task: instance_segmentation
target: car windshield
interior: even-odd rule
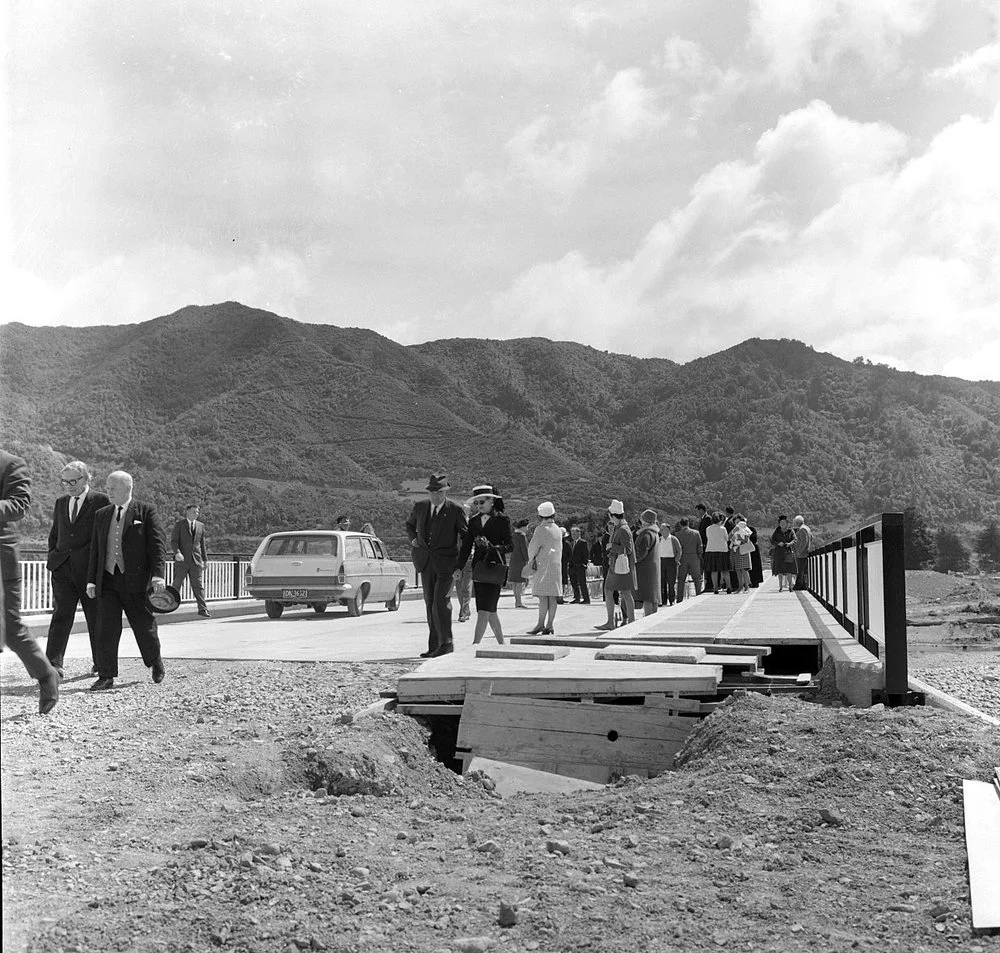
[[[337,556],[337,537],[331,536],[294,536],[290,537],[279,537],[269,540],[263,554],[269,556],[293,556],[314,555]]]

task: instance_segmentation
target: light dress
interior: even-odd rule
[[[554,523],[542,522],[535,529],[528,546],[528,565],[530,566],[533,559],[537,559],[537,567],[530,580],[532,594],[536,596],[562,596],[563,590],[561,569],[562,549],[562,530]]]

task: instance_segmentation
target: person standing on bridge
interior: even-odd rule
[[[26,460],[0,449],[0,644],[10,648],[19,658],[30,676],[39,682],[39,714],[49,714],[58,703],[60,677],[37,642],[29,634],[20,617],[22,586],[21,573],[17,550],[17,534],[10,526],[28,514],[31,500],[30,483]]]
[[[97,641],[99,634],[99,603],[86,597],[86,590],[94,519],[97,511],[110,503],[107,495],[91,488],[92,473],[86,463],[78,460],[65,465],[60,474],[60,486],[68,492],[56,500],[48,540],[47,567],[51,574],[53,606],[45,649],[46,655],[62,679],[65,654],[78,605],[82,605],[90,641],[93,674],[97,672]]]
[[[555,508],[551,501],[544,501],[536,509],[540,522],[533,533],[528,546],[529,565],[535,565],[531,578],[532,593],[538,600],[538,623],[526,634],[533,635],[554,635],[554,621],[562,591],[562,566],[563,538],[561,528],[555,524]]]
[[[176,522],[173,528],[171,540],[174,563],[173,586],[179,591],[185,579],[190,581],[191,588],[198,606],[198,615],[206,618],[211,617],[206,602],[203,584],[203,572],[208,560],[205,539],[205,524],[197,519],[201,510],[198,504],[192,503],[185,507],[185,517]]]
[[[609,569],[605,581],[605,604],[607,612],[607,622],[594,627],[600,630],[613,630],[615,626],[615,611],[614,594],[618,592],[623,624],[635,622],[635,603],[633,594],[637,587],[635,560],[636,556],[633,535],[625,517],[623,502],[614,498],[608,507],[609,527],[609,540],[607,551]]]
[[[406,530],[411,542],[412,560],[421,578],[429,630],[428,651],[420,654],[422,658],[435,657],[453,652],[452,618],[449,594],[462,545],[468,531],[468,523],[463,507],[446,498],[450,485],[445,473],[431,475],[427,488],[429,499],[416,502],[406,522]]]
[[[689,526],[689,520],[685,517],[679,521],[676,536],[681,546],[681,554],[678,561],[677,576],[677,603],[682,602],[685,594],[687,577],[690,576],[694,584],[696,596],[702,593],[702,579],[703,545],[700,533]]]
[[[811,530],[805,523],[804,516],[796,515],[793,521],[793,531],[795,539],[793,550],[796,567],[796,577],[794,589],[799,590],[807,589],[807,578],[808,556],[811,546]]]
[[[779,576],[779,592],[792,590],[795,571],[794,546],[795,539],[794,532],[789,528],[786,514],[780,514],[777,525],[771,536],[772,548],[772,575]]]
[[[499,597],[507,575],[506,557],[513,549],[511,524],[504,512],[504,501],[492,484],[480,484],[475,487],[468,504],[475,512],[469,521],[468,532],[463,543],[459,561],[461,567],[470,569],[477,613],[473,644],[481,643],[488,623],[500,645],[506,644],[497,610]]]

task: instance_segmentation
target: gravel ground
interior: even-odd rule
[[[960,786],[963,778],[987,779],[1000,758],[999,733],[969,719],[930,708],[894,710],[826,707],[792,697],[738,696],[700,723],[671,772],[649,781],[632,780],[578,795],[497,797],[488,778],[459,778],[432,758],[425,724],[393,713],[354,720],[351,714],[393,686],[406,665],[175,662],[160,687],[134,662],[114,692],[90,696],[86,672],[73,669],[54,715],[38,718],[34,687],[3,657],[3,883],[5,951],[225,951],[291,953],[299,950],[378,951],[718,951],[1000,951],[1000,938],[971,932]]]
[[[911,654],[909,665],[910,674],[995,718],[1000,718],[1000,652],[967,651],[963,652],[942,652]]]

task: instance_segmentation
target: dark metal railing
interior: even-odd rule
[[[811,593],[864,648],[884,662],[885,688],[876,699],[893,706],[918,703],[923,699],[908,690],[908,667],[902,513],[888,512],[871,518],[852,533],[810,552],[808,559],[808,586]]]

